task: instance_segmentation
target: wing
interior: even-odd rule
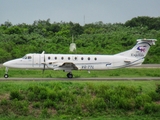
[[[48,68],[50,68],[56,70],[78,70],[78,67],[72,62],[64,62],[52,61],[48,61],[46,64]]]
[[[70,62],[66,62],[59,66],[60,67],[65,68],[65,69],[78,70],[78,68],[74,63]]]

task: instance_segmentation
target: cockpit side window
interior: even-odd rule
[[[33,57],[29,56],[28,55],[28,59],[31,59]]]
[[[30,56],[24,56],[23,59],[32,59],[32,57]]]

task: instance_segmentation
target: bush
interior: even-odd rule
[[[28,100],[31,101],[37,100],[37,98],[35,94],[33,93],[35,92],[29,92],[27,95]]]
[[[56,100],[58,95],[57,96],[57,92],[53,91],[52,91],[48,93],[48,98],[52,100],[53,101],[55,101]]]
[[[31,87],[29,87],[28,90],[28,100],[42,100],[47,99],[48,95],[48,92],[46,88],[45,87],[33,86]]]
[[[159,95],[160,93],[160,84],[158,84],[156,88],[156,91]]]
[[[9,110],[10,108],[9,103],[6,99],[2,99],[0,103],[0,114],[8,115],[9,114]]]
[[[6,99],[2,99],[0,103],[0,105],[8,105],[8,101]]]
[[[94,108],[99,112],[101,112],[105,110],[106,108],[106,103],[105,103],[103,98],[96,98],[93,100]]]
[[[33,103],[33,108],[40,108],[41,104],[41,102],[37,102]]]
[[[77,104],[73,107],[75,108],[71,110],[74,110],[74,114],[77,115],[82,115],[82,109],[81,104]]]
[[[44,118],[50,118],[51,116],[51,115],[46,108],[41,111],[41,116]]]
[[[140,111],[142,112],[137,114],[153,114],[155,111],[158,115],[160,111],[160,106],[158,102],[152,103],[154,99],[154,101],[159,101],[159,93],[154,91],[148,94],[142,90],[142,88],[137,86],[137,87],[122,85],[118,85],[118,84],[111,86],[108,84],[100,84],[96,85],[96,84],[92,82],[84,83],[80,85],[80,83],[61,82],[53,83],[54,84],[41,82],[37,84],[39,85],[29,86],[27,90],[25,86],[25,91],[20,92],[15,90],[10,93],[10,100],[8,100],[8,93],[5,98],[1,95],[2,100],[0,102],[0,113],[7,113],[11,112],[16,115],[26,115],[30,114],[36,116],[42,116],[43,118],[47,118],[51,116],[51,113],[56,114],[57,116],[61,115],[76,116],[84,116],[108,114],[112,113],[112,114],[116,113],[117,115],[121,115],[125,113],[128,114],[136,114],[136,111]],[[26,99],[22,99],[24,95]]]
[[[38,95],[39,100],[42,100],[47,99],[48,95],[47,91],[45,90],[40,90],[40,93]]]
[[[10,95],[10,99],[13,100],[13,99],[22,100],[23,97],[21,95],[19,91],[11,91]]]
[[[135,105],[135,101],[133,99],[129,99],[122,97],[120,97],[118,103],[119,106],[118,107],[119,109],[130,110],[134,109]]]
[[[144,112],[145,114],[149,114],[153,113],[158,112],[160,111],[160,105],[158,105],[154,103],[146,103],[144,106]]]
[[[135,107],[139,109],[143,107],[144,107],[145,104],[150,103],[151,103],[151,99],[152,100],[150,96],[145,94],[141,94],[143,95],[138,95],[135,99]]]
[[[153,101],[157,101],[160,100],[160,94],[156,92],[150,92],[149,95],[152,99]]]
[[[51,101],[53,100],[48,99],[46,100],[45,100],[43,104],[44,106],[44,108],[49,108],[53,107],[56,108],[55,102]]]
[[[29,105],[27,101],[19,101],[16,99],[14,99],[12,103],[12,108],[14,112],[15,113],[19,115],[28,115],[29,111],[28,107]]]

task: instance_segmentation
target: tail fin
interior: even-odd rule
[[[158,41],[155,39],[137,39],[137,44],[130,50],[116,54],[117,55],[119,55],[128,57],[143,58],[147,55],[148,51],[149,50],[151,45],[155,45],[155,41]]]

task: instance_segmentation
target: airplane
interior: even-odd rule
[[[137,66],[142,64],[146,55],[147,55],[148,51],[149,50],[151,45],[155,45],[155,41],[158,41],[155,39],[137,39],[137,44],[131,49],[117,54],[111,55],[82,54],[45,54],[44,50],[41,54],[37,53],[33,53],[27,54],[24,57],[8,61],[3,64],[6,68],[6,72],[4,76],[5,78],[9,78],[8,72],[8,68],[13,68],[38,69],[42,69],[43,71],[46,69],[58,70],[62,70],[69,73],[67,73],[67,78],[73,78],[72,70],[89,70],[87,71],[94,70],[107,70],[121,68],[133,66]]]

